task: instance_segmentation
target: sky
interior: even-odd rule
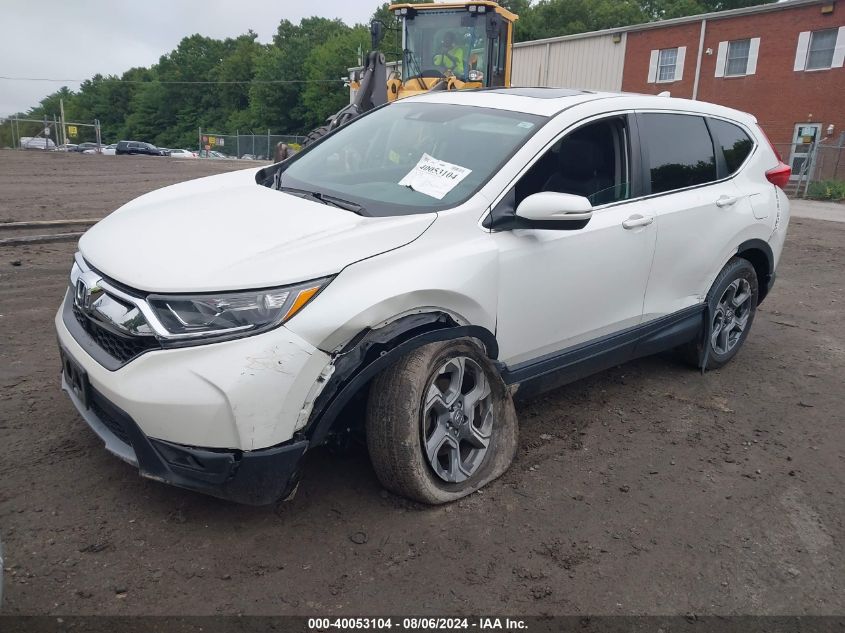
[[[44,0],[33,2],[2,2],[2,35],[0,39],[0,77],[67,78],[86,79],[97,73],[118,75],[130,68],[150,65],[175,48],[183,37],[196,33],[220,39],[245,33],[250,29],[257,33],[261,42],[270,42],[280,20],[285,18],[297,24],[301,18],[315,15],[340,19],[349,24],[366,22],[381,2],[377,0]],[[79,82],[12,81],[0,79],[0,117],[28,109],[65,84],[75,91]]]

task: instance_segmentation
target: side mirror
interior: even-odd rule
[[[533,228],[557,230],[570,230],[583,228],[591,218],[593,210],[590,201],[585,197],[572,194],[547,191],[533,194],[525,198],[518,206],[515,213],[517,217],[526,228]]]

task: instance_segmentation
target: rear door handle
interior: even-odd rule
[[[736,203],[740,198],[739,196],[735,197],[725,195],[721,195],[716,201],[716,205],[721,208],[725,207],[730,206]]]
[[[622,222],[622,228],[629,230],[635,228],[650,225],[654,220],[654,216],[645,216],[638,214],[636,214],[631,216]]]

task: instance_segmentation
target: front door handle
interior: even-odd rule
[[[735,197],[723,195],[716,200],[716,204],[719,208],[723,208],[735,204],[740,198],[739,196]]]
[[[645,216],[638,214],[636,214],[631,216],[622,222],[622,228],[629,230],[635,228],[650,225],[654,220],[654,216]]]

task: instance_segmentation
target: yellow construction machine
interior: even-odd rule
[[[355,92],[352,102],[327,120],[326,124],[311,132],[305,145],[315,141],[334,129],[378,106],[405,97],[438,90],[455,90],[510,86],[512,58],[513,26],[518,16],[490,0],[472,0],[464,2],[445,2],[418,4],[392,4],[388,10],[401,21],[401,69],[388,72],[384,54],[378,50],[384,26],[380,21],[371,23],[372,50],[366,57],[363,69],[350,78],[350,88]]]

